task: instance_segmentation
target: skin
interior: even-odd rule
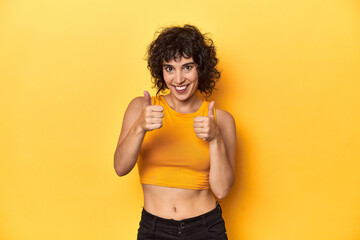
[[[198,190],[166,187],[147,184],[142,184],[144,196],[144,206],[145,210],[157,216],[169,219],[179,220],[196,216],[211,211],[216,206],[216,199],[223,199],[228,193],[234,181],[235,158],[236,144],[236,136],[235,121],[231,114],[223,110],[215,108],[217,119],[215,122],[213,108],[214,102],[209,103],[208,116],[199,116],[194,119],[194,131],[198,137],[205,141],[209,141],[210,161],[210,170],[209,175],[210,189]],[[162,106],[158,105],[151,105],[151,99],[149,94],[146,90],[143,97],[134,98],[130,103],[125,113],[122,128],[114,156],[114,167],[116,172],[119,176],[123,176],[127,174],[132,170],[136,163],[143,139],[147,131],[155,131],[162,127],[162,123],[164,115]],[[164,97],[170,107],[176,111],[182,113],[192,113],[197,111],[203,102],[197,93],[199,81],[195,63],[192,58],[182,58],[168,62],[164,62],[163,66],[164,80],[170,91],[170,93]],[[185,93],[178,93],[175,89],[176,86],[186,86],[187,86]]]

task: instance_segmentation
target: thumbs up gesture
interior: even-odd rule
[[[198,116],[194,118],[194,122],[193,127],[194,125],[194,130],[197,136],[198,137],[204,140],[209,141],[213,140],[216,136],[218,129],[215,121],[214,110],[214,106],[215,102],[213,101],[209,103],[208,112],[208,116]]]
[[[144,105],[141,114],[139,118],[141,128],[145,131],[152,131],[152,130],[161,128],[163,124],[163,119],[164,115],[163,110],[164,110],[162,106],[158,105],[152,105],[150,94],[146,91],[144,91],[145,104]]]

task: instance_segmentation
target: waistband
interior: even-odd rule
[[[177,226],[182,224],[195,222],[200,221],[205,221],[205,219],[210,218],[215,215],[218,215],[219,212],[222,213],[222,210],[220,205],[219,202],[216,202],[216,205],[214,209],[208,212],[201,215],[190,218],[183,219],[181,220],[167,219],[159,217],[148,212],[144,209],[143,208],[142,214],[142,218],[155,222],[163,222],[168,224],[171,225]]]

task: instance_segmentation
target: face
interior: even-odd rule
[[[196,95],[198,87],[198,75],[195,62],[194,63],[193,58],[186,58],[182,57],[176,61],[173,59],[168,62],[163,61],[163,74],[165,82],[170,91],[170,95],[171,94],[180,100],[186,100]]]

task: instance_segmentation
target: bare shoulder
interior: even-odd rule
[[[135,98],[131,100],[125,112],[123,119],[121,131],[120,136],[118,141],[118,145],[120,144],[127,134],[135,122],[139,117],[141,114],[142,109],[145,104],[145,97],[135,97]]]
[[[220,109],[216,108],[215,107],[216,115],[216,120],[217,124],[221,125],[222,126],[232,125],[235,126],[235,122],[234,117],[230,113],[225,110]]]
[[[136,98],[132,99],[128,106],[128,110],[130,108],[135,108],[135,109],[143,107],[145,104],[145,97],[138,96],[140,97],[134,97]]]
[[[124,118],[125,123],[130,123],[130,125],[140,116],[143,106],[146,106],[145,97],[135,97],[135,98],[131,100],[127,108],[125,113]]]

